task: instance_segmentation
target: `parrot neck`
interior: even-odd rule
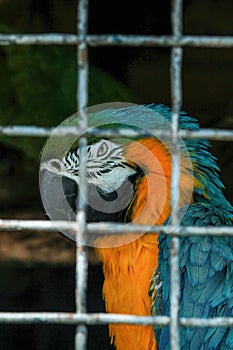
[[[103,263],[103,269],[105,277],[103,292],[107,311],[113,313],[133,314],[147,316],[151,315],[151,298],[148,294],[150,284],[153,273],[158,264],[158,248],[157,235],[153,234],[145,233],[135,240],[128,244],[112,248],[99,248],[97,251]],[[125,156],[128,161],[137,165],[143,170],[145,176],[138,178],[135,187],[135,193],[127,212],[127,219],[138,224],[155,225],[159,225],[163,224],[170,214],[170,193],[171,171],[171,160],[169,152],[167,148],[157,140],[153,139],[144,139],[140,141],[131,143],[125,150]],[[109,327],[112,341],[115,343],[117,350],[153,350],[157,349],[152,326],[115,325],[111,323]],[[181,177],[181,182],[186,189],[190,186],[192,181],[183,169]],[[181,194],[181,203],[184,204],[188,197],[185,189]]]

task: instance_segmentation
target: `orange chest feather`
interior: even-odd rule
[[[145,233],[135,240],[128,244],[113,248],[99,248],[97,251],[103,263],[103,268],[105,279],[103,290],[107,311],[113,313],[118,313],[142,315],[150,315],[151,303],[151,299],[148,294],[149,287],[154,270],[157,266],[158,262],[158,248],[157,235]],[[137,181],[135,194],[128,209],[128,215],[133,223],[151,225],[160,225],[166,220],[170,213],[170,192],[171,162],[167,149],[156,140],[145,139],[140,142],[135,142],[127,146],[125,156],[129,162],[133,163],[140,167],[146,175]],[[111,323],[110,328],[110,335],[116,346],[117,350],[154,350],[158,347],[155,342],[152,326],[115,325]],[[186,184],[185,187],[190,187],[188,176],[184,175],[182,181]],[[181,201],[186,202],[185,197]]]
[[[157,265],[157,236],[148,235],[148,237],[144,236],[133,242],[122,247],[109,248],[98,250],[103,262],[103,268],[105,279],[103,290],[107,311],[113,313],[144,315],[150,315],[151,301],[148,292],[152,275],[154,270]],[[130,325],[120,325],[110,324],[109,329],[112,342],[116,345],[116,350],[155,350],[156,346],[152,326],[143,327]]]

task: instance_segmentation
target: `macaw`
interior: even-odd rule
[[[168,138],[160,139],[149,133],[142,137],[118,138],[92,139],[87,148],[87,180],[89,192],[87,207],[87,222],[110,221],[151,225],[167,225],[171,213],[170,200],[170,192],[172,157]],[[114,235],[110,237],[92,237],[97,253],[102,261],[105,280],[103,290],[107,312],[148,316],[158,314],[169,315],[169,255],[170,239],[168,235],[143,232],[138,235]],[[181,289],[180,308],[180,316],[191,317],[233,316],[233,268],[232,237],[192,236],[180,237],[180,285]],[[219,170],[214,157],[208,152],[209,142],[198,139],[188,139],[181,142],[180,177],[180,196],[179,200],[181,225],[232,225],[233,208],[223,195],[223,186],[219,176]],[[147,129],[169,129],[171,120],[171,113],[168,107],[153,104],[146,106],[131,106],[119,108],[109,108],[91,113],[88,117],[90,126],[118,128]],[[109,324],[110,339],[115,345],[117,350],[142,350],[169,349],[169,328],[148,326]],[[214,349],[233,349],[233,330],[222,328],[180,328],[181,350]],[[79,149],[75,147],[60,159],[54,158],[46,161],[43,169],[60,174],[63,178],[64,191],[71,207],[76,211],[76,200],[79,190]],[[179,121],[180,129],[198,130],[199,126],[196,120],[181,111]],[[90,204],[102,203],[101,209]],[[97,196],[101,198],[98,203]]]

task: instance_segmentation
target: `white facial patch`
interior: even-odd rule
[[[117,190],[126,179],[136,172],[127,162],[123,156],[123,147],[120,145],[108,140],[102,140],[87,147],[87,182],[95,185],[101,188],[104,192],[109,193]],[[79,174],[80,154],[78,149],[68,153],[62,160],[58,159],[51,159],[43,164],[41,170],[44,168],[49,171],[72,179],[77,183],[79,183]]]

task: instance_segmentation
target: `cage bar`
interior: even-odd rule
[[[86,41],[88,45],[93,47],[102,46],[113,46],[142,47],[174,47],[178,46],[183,47],[195,47],[218,48],[233,48],[233,36],[206,36],[184,35],[179,37],[172,35],[142,35],[102,34],[100,35],[86,35]],[[46,34],[0,34],[0,45],[80,45],[81,40],[79,35],[69,34],[48,33]]]
[[[46,128],[34,126],[28,126],[0,126],[0,135],[11,136],[45,137],[52,135],[55,136],[65,136],[67,135],[80,137],[83,132],[80,127],[70,127],[66,126],[57,128],[55,127]],[[172,136],[171,131],[167,130],[159,129],[142,130],[122,129],[117,128],[113,130],[105,128],[101,129],[96,128],[92,128],[85,131],[86,137],[143,137],[150,136],[152,133],[155,137],[162,138],[167,138]],[[203,128],[197,131],[187,130],[178,130],[177,134],[179,138],[190,139],[195,139],[202,138],[210,140],[219,141],[233,141],[233,130],[223,129],[207,129]]]
[[[86,40],[88,16],[88,0],[79,0],[77,8],[77,32],[80,39],[79,45],[77,47],[77,94],[76,98],[78,115],[77,116],[77,123],[82,136],[79,139],[80,160],[79,175],[79,187],[81,190],[78,197],[78,210],[76,218],[76,222],[78,223],[78,229],[76,233],[76,312],[80,314],[88,312],[86,307],[87,299],[86,293],[87,291],[88,265],[88,249],[86,243],[86,209],[87,187],[86,173],[87,149],[87,139],[82,135],[87,128],[87,116],[85,112],[88,102],[88,49]],[[75,350],[83,350],[87,349],[87,342],[88,330],[86,324],[77,325],[75,339]]]
[[[179,119],[182,103],[182,90],[181,75],[183,51],[181,47],[177,46],[171,49],[170,77],[172,110],[172,120],[171,130],[172,134],[171,143],[172,165],[171,190],[171,222],[174,226],[179,225],[179,199],[180,195],[179,191],[180,177],[180,156],[178,132],[179,128]],[[170,258],[170,338],[171,350],[179,350],[180,346],[179,331],[179,310],[180,288],[179,254],[179,236],[175,235],[171,235]],[[172,33],[176,38],[182,35],[182,0],[174,0],[172,3],[171,14]]]
[[[194,235],[207,235],[222,236],[224,235],[233,236],[233,227],[225,226],[217,226],[219,227],[209,226],[201,227],[195,226],[176,226],[170,225],[162,226],[140,225],[132,224],[104,223],[88,223],[86,229],[88,234],[92,234],[94,233],[99,235],[114,234],[137,233],[145,232],[156,233],[164,233],[168,235],[174,235],[174,233],[179,236]],[[78,226],[76,222],[59,221],[33,220],[18,220],[0,219],[0,231],[18,231],[22,230],[27,231],[43,231],[54,232],[67,230],[71,234],[75,236]]]
[[[11,323],[28,324],[32,323],[35,324],[59,324],[76,325],[80,324],[91,325],[104,325],[109,323],[124,324],[135,324],[147,326],[152,324],[155,325],[168,325],[170,319],[166,316],[141,316],[135,315],[117,314],[95,313],[84,313],[80,314],[76,313],[48,312],[0,312],[0,324],[7,324]]]
[[[122,324],[136,324],[144,326],[151,325],[161,325],[168,326],[171,319],[167,316],[144,316],[120,314],[92,313],[84,314],[57,312],[0,312],[0,324],[59,324],[74,325],[78,324],[95,325],[104,325],[109,323]],[[233,317],[215,317],[211,319],[201,318],[180,318],[179,326],[187,327],[233,327]]]
[[[151,325],[169,325],[170,318],[166,316],[144,316],[120,314],[92,313],[86,314],[45,312],[0,312],[0,324],[62,324],[71,325],[82,324],[84,323],[88,325],[104,325],[109,323],[122,324],[136,324],[144,326]],[[188,327],[192,326],[197,327],[233,327],[233,317],[215,317],[211,319],[201,318],[180,318],[180,326]]]

